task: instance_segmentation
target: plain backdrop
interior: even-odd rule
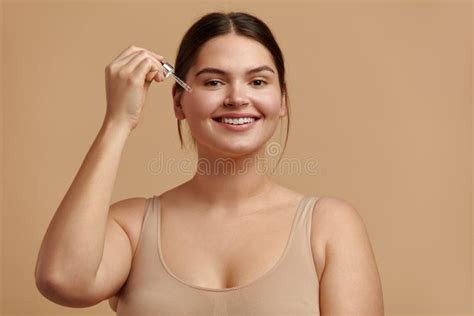
[[[101,125],[105,111],[105,67],[130,44],[156,51],[173,63],[184,31],[201,16],[212,11],[245,11],[263,19],[271,28],[284,53],[290,100],[291,129],[285,157],[300,162],[311,160],[317,163],[317,173],[291,172],[274,175],[280,183],[307,195],[340,197],[351,203],[364,218],[382,279],[386,316],[415,315],[472,315],[473,290],[472,187],[472,3],[467,1],[328,1],[284,1],[3,1],[1,7],[1,183],[1,315],[114,315],[106,301],[90,308],[76,309],[56,305],[41,296],[34,283],[34,267],[42,238],[56,209],[67,190]],[[123,154],[112,200],[158,194],[189,179],[193,172],[156,170],[157,162],[193,158],[192,151],[181,151],[172,106],[171,79],[151,86],[139,126],[131,134]]]

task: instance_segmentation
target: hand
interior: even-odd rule
[[[130,46],[114,59],[105,69],[107,107],[104,122],[112,122],[115,124],[124,124],[132,131],[138,124],[140,114],[143,108],[146,97],[149,87],[153,81],[160,82],[165,79],[164,70],[160,61],[164,60],[163,56],[157,54],[151,51],[135,46]]]

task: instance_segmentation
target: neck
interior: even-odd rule
[[[265,173],[265,166],[264,161],[259,153],[253,153],[245,156],[231,157],[214,156],[207,154],[205,155],[198,150],[198,165],[197,172],[185,185],[194,198],[204,204],[217,208],[224,208],[228,210],[238,210],[251,204],[252,202],[260,200],[277,186]]]

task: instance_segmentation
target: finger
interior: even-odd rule
[[[147,74],[147,80],[153,81],[154,80],[158,82],[159,82],[163,81],[160,76],[159,70],[153,69],[148,73]]]
[[[127,49],[114,60],[111,62],[109,66],[114,69],[119,69],[123,67],[123,65],[127,64],[129,61],[139,53],[140,53],[140,50],[137,50],[136,47],[130,47]]]
[[[132,75],[137,77],[139,78],[143,78],[144,81],[151,81],[155,78],[156,72],[159,72],[159,68],[158,64],[149,59],[143,59],[135,69],[132,74]]]
[[[158,72],[155,76],[154,79],[158,82],[164,81],[165,79],[164,74],[162,72]]]
[[[152,51],[149,51],[150,53],[160,61],[164,61],[164,57]]]
[[[164,59],[164,57],[152,51],[144,49],[144,48],[133,46],[131,46],[131,47],[122,53],[120,57],[116,59],[116,61],[120,61],[124,59],[125,58],[129,57],[133,54],[137,52],[144,51],[148,53],[159,61],[163,61]]]
[[[133,57],[124,67],[125,71],[130,73],[135,71],[135,70],[142,61],[148,59],[151,63],[155,64],[158,71],[163,71],[163,66],[154,58],[150,56],[149,55],[146,51],[141,51]]]
[[[132,52],[137,50],[139,48],[133,45],[131,45],[128,47],[118,55],[117,56],[114,60],[115,61],[121,59],[123,57],[128,55]]]
[[[123,56],[120,60],[117,60],[114,64],[115,67],[119,68],[128,63],[139,55],[146,56],[155,59],[157,63],[161,64],[160,60],[156,57],[152,55],[149,51],[141,49],[140,49],[129,53],[129,55],[128,55]],[[140,61],[136,62],[135,61],[133,68],[137,65]],[[164,58],[160,56],[162,59]]]
[[[146,81],[151,81],[156,80],[156,77],[158,76],[159,72],[158,68],[154,65],[153,65],[151,69],[147,74],[146,72]]]

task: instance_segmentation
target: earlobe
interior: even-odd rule
[[[282,117],[282,118],[286,116],[287,114],[287,109],[285,104],[283,104],[280,111],[280,117]]]
[[[175,115],[178,120],[181,120],[185,119],[185,115],[180,104],[176,104],[175,103],[174,108]]]
[[[287,103],[286,104],[287,98],[287,87],[286,83],[283,84],[282,101],[280,115],[280,117],[283,117],[287,116],[288,112]]]
[[[288,114],[287,107],[285,95],[284,93],[283,96],[280,112],[280,117],[284,117]]]

